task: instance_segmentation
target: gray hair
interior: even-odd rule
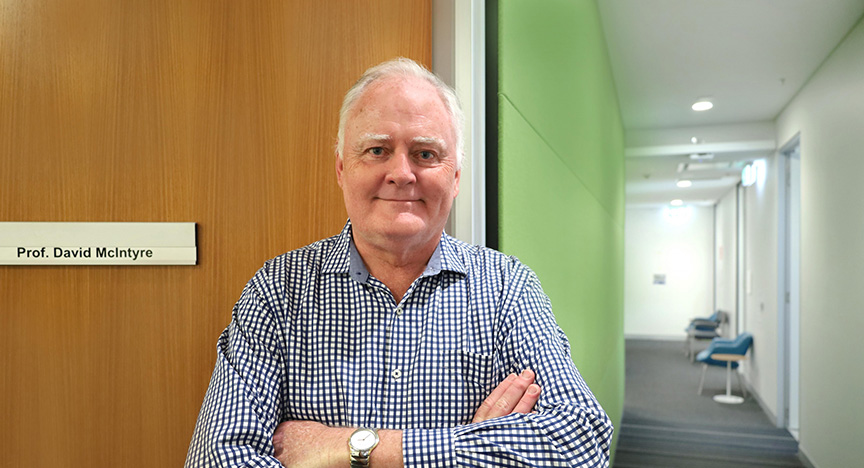
[[[457,160],[457,167],[461,168],[464,152],[464,142],[463,135],[464,115],[454,90],[433,73],[409,58],[399,57],[369,68],[348,91],[344,98],[340,113],[336,151],[339,158],[343,156],[345,127],[347,123],[348,115],[369,85],[384,78],[399,76],[420,78],[433,85],[444,103],[451,120],[456,140]]]

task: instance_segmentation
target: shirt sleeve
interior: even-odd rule
[[[265,274],[263,268],[245,288],[232,313],[232,320],[218,340],[216,365],[197,422],[185,464],[185,468],[210,467],[281,467],[279,461],[273,457],[272,435],[278,423],[280,392],[284,377],[275,339],[278,335],[271,312],[258,285],[264,284],[261,280]]]
[[[536,413],[515,414],[443,430],[408,429],[403,436],[404,461],[407,467],[437,466],[442,467],[608,467],[610,446],[613,430],[611,422],[585,383],[571,359],[568,339],[554,320],[548,297],[543,292],[535,275],[524,266],[523,289],[507,308],[503,328],[504,338],[497,352],[495,367],[504,374],[530,368],[536,372],[536,382],[542,387],[541,396],[535,407]]]

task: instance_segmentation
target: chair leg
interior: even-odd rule
[[[708,364],[703,364],[702,375],[700,381],[698,392],[698,395],[702,395],[704,380]]]
[[[744,398],[746,399],[747,397],[747,392],[740,373],[736,369],[735,373],[738,379],[741,390]]]
[[[688,349],[689,353],[688,354],[691,361],[691,363],[696,361],[695,360],[695,353],[693,349],[694,338],[692,336],[688,336]]]

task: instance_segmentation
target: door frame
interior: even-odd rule
[[[455,200],[445,230],[453,236],[471,244],[486,245],[486,221],[485,106],[486,80],[485,61],[485,2],[481,0],[458,1],[448,0],[432,0],[432,70],[447,84],[454,88],[462,106],[465,116],[464,140],[465,144],[465,156],[461,170],[459,195]]]
[[[782,181],[778,185],[778,325],[778,403],[777,426],[786,428],[797,440],[798,436],[800,357],[800,201],[801,197],[800,188],[800,134],[796,134],[777,151],[778,173]]]

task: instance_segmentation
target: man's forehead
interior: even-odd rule
[[[358,99],[347,117],[346,128],[354,135],[348,137],[353,140],[353,145],[361,145],[367,142],[391,142],[394,137],[403,138],[410,136],[405,134],[391,134],[393,130],[390,123],[407,124],[406,129],[410,127],[416,130],[411,137],[414,144],[434,144],[445,150],[456,144],[446,144],[450,139],[455,137],[451,115],[437,88],[432,84],[422,78],[410,76],[389,76],[369,84]]]
[[[379,104],[394,101],[401,101],[406,93],[414,97],[415,99],[421,96],[429,100],[440,104],[446,110],[446,106],[437,88],[427,81],[419,77],[407,76],[392,76],[382,78],[377,81],[369,84],[359,97],[358,102],[357,111]]]

